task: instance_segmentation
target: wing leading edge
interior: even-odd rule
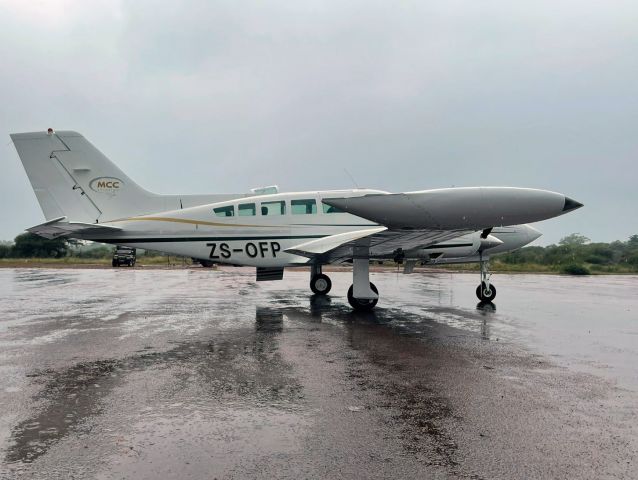
[[[330,236],[295,246],[284,251],[309,258],[309,263],[338,263],[353,259],[353,247],[362,241],[369,242],[370,258],[390,258],[399,250],[407,251],[416,248],[422,248],[442,242],[472,232],[472,230],[390,230],[385,227],[355,231]]]

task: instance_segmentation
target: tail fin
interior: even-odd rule
[[[141,188],[79,133],[71,131],[50,132],[12,133],[11,138],[16,148],[47,221],[66,216],[70,221],[90,223],[98,223],[130,216],[167,211],[226,200],[238,196],[227,194],[199,195],[157,195]]]
[[[43,211],[47,220],[63,216],[76,221],[94,223],[123,217],[145,209],[143,204],[158,196],[143,189],[134,182],[80,134],[70,131],[55,132],[39,132],[10,134]]]

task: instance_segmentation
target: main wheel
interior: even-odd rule
[[[317,295],[326,295],[331,290],[332,284],[330,279],[327,275],[321,274],[317,274],[312,277],[310,283],[310,287],[313,293]]]
[[[476,292],[477,298],[483,302],[492,302],[496,295],[496,289],[494,285],[490,283],[488,291],[486,282],[481,282],[481,284],[477,287]]]
[[[118,262],[115,261],[117,260],[112,260],[112,267],[117,267],[119,266]]]
[[[348,291],[347,295],[348,301],[354,310],[359,311],[371,311],[375,307],[378,302],[378,298],[376,299],[358,299],[354,298],[353,293],[353,285],[351,285]],[[370,287],[372,291],[378,294],[378,290],[374,284],[370,281]]]

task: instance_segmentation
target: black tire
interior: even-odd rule
[[[199,260],[199,264],[200,263],[202,267],[207,268],[212,268],[215,264],[215,263],[209,260]]]
[[[478,298],[481,302],[492,302],[496,296],[496,289],[494,285],[490,283],[489,292],[486,292],[486,285],[483,281],[476,289],[476,294]]]
[[[332,285],[330,278],[326,275],[322,274],[317,274],[311,278],[310,287],[313,293],[317,295],[324,295],[328,294],[331,289]]]
[[[119,266],[117,261],[116,260],[112,260],[112,267],[117,267]]]
[[[349,303],[355,311],[370,311],[378,304],[378,299],[357,299],[353,297],[353,285],[351,285],[348,291],[347,296]],[[372,291],[378,294],[378,290],[374,284],[370,281],[370,287]]]

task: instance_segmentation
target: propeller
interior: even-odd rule
[[[480,236],[481,239],[486,239],[491,233],[494,227],[490,227],[483,230]]]

